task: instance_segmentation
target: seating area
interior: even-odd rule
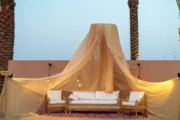
[[[129,100],[127,101],[122,100],[120,96],[120,91],[114,91],[111,93],[105,93],[104,91],[86,92],[77,92],[75,91],[70,94],[68,98],[64,97],[62,94],[62,90],[52,90],[47,92],[46,100],[47,102],[46,107],[48,115],[52,110],[56,109],[57,110],[64,110],[62,111],[71,113],[73,111],[94,111],[98,112],[99,111],[116,112],[118,113],[127,111],[134,112],[135,112],[137,116],[137,112],[141,112],[146,113],[147,108],[146,105],[145,96],[144,92],[137,92],[133,91],[130,93]]]

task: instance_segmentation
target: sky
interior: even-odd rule
[[[15,13],[15,33],[14,56],[13,60],[70,60],[73,55],[88,32],[91,24],[96,23],[111,23],[117,25],[120,38],[120,42],[127,60],[131,59],[130,58],[130,33],[129,10],[127,3],[128,0],[52,0],[30,0],[15,0],[16,4]],[[178,30],[180,26],[180,22],[179,11],[175,0],[139,0],[138,19],[139,17],[139,60],[180,60],[180,44]]]

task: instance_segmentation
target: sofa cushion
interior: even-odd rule
[[[58,101],[62,100],[62,91],[60,90],[50,90],[48,91],[47,92],[47,96],[50,100],[51,101]]]
[[[113,100],[117,100],[117,97],[115,96],[107,97],[103,96],[98,100],[104,101]]]
[[[79,100],[95,100],[96,96],[94,92],[73,92],[73,95],[77,96]]]
[[[135,102],[122,102],[122,105],[133,106],[135,106]]]
[[[103,91],[96,91],[96,99],[99,100],[117,100],[119,95],[119,91],[113,91],[113,93],[106,93]]]
[[[117,104],[117,100],[106,101],[94,100],[78,100],[76,101],[72,101],[71,104]]]
[[[78,100],[78,97],[76,95],[70,94],[71,95],[67,98],[69,98],[73,100]]]
[[[50,101],[50,104],[64,104],[66,102],[63,100],[58,100],[60,101],[56,100],[58,101]]]
[[[128,101],[130,102],[134,102],[137,101],[135,100],[140,101],[143,96],[144,96],[144,92],[139,92],[131,91],[130,96]]]

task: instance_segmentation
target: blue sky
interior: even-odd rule
[[[124,52],[126,57],[126,59],[130,59],[130,38],[129,9],[127,3],[128,0],[52,0],[30,0],[16,0],[15,23],[16,23],[15,32],[14,60],[69,60],[72,56],[80,44],[87,33],[91,24],[94,23],[112,23],[117,25],[120,37],[120,41]],[[176,54],[176,59],[180,59],[180,45],[178,31],[180,20],[178,14],[179,13],[178,8],[176,4],[176,0],[139,0],[139,48],[140,60],[163,60],[165,55],[165,60],[174,60]]]

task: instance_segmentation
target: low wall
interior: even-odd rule
[[[10,72],[15,73],[15,76],[18,77],[34,78],[45,77],[49,75],[48,63],[50,63],[52,64],[50,72],[51,75],[61,72],[64,68],[67,65],[68,61],[9,61],[9,65],[8,68]],[[170,61],[155,61],[157,60],[151,61],[143,61],[139,60],[141,61],[128,61],[129,65],[133,67],[134,66],[138,63],[142,64],[141,65],[140,74],[142,79],[149,81],[155,82],[164,81],[173,78],[177,77],[177,73],[180,72],[180,61],[174,61],[176,60]],[[131,69],[131,70],[134,75],[136,76],[137,74],[137,68]]]

